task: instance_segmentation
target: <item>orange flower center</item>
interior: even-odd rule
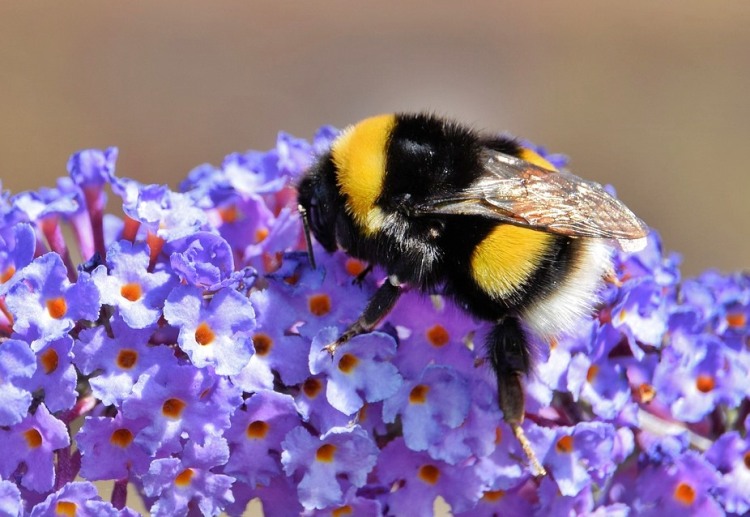
[[[429,464],[420,467],[418,474],[419,479],[420,479],[427,484],[432,485],[436,484],[440,477],[440,470],[433,465]]]
[[[195,339],[197,343],[203,346],[209,345],[215,339],[215,335],[213,331],[207,323],[203,322],[198,325],[195,331]]]
[[[118,354],[116,362],[119,367],[123,369],[131,369],[137,362],[138,355],[136,351],[131,349],[122,349]]]
[[[58,515],[68,517],[76,517],[78,505],[73,502],[69,501],[58,501],[55,505],[55,514]]]
[[[339,361],[338,368],[344,373],[348,374],[352,372],[356,367],[359,361],[357,357],[352,354],[347,353],[343,355]]]
[[[318,448],[316,455],[316,460],[325,463],[329,463],[333,461],[336,450],[336,446],[332,444],[325,444]]]
[[[327,294],[321,293],[313,295],[308,298],[308,306],[310,313],[318,317],[323,316],[329,313],[331,309],[331,302],[330,298]]]
[[[704,393],[708,393],[712,391],[715,387],[715,381],[713,377],[705,374],[702,374],[697,377],[696,382],[696,387],[700,392]]]
[[[680,482],[677,486],[674,491],[673,497],[677,501],[681,503],[686,506],[689,506],[693,504],[696,498],[696,492],[694,488],[690,485],[684,482]]]
[[[130,445],[133,441],[134,437],[131,431],[125,428],[120,428],[113,432],[110,438],[110,442],[114,445],[119,447],[124,448]]]
[[[186,406],[185,402],[179,399],[175,398],[171,398],[164,402],[162,409],[163,415],[169,418],[176,419],[180,417],[182,412]]]
[[[57,297],[59,298],[49,299],[46,303],[48,312],[53,319],[60,319],[64,317],[67,311],[67,305],[66,301],[64,297]]]
[[[318,395],[322,388],[322,383],[318,379],[312,378],[308,378],[303,385],[303,390],[306,395],[310,398],[314,398]]]
[[[142,290],[140,284],[136,283],[128,283],[121,286],[121,296],[129,301],[134,302],[140,299],[142,295]]]
[[[410,403],[415,404],[422,404],[426,402],[428,393],[430,388],[426,385],[421,384],[416,386],[412,389],[410,393],[409,398]]]
[[[571,453],[573,450],[573,436],[567,435],[562,437],[557,441],[556,446],[556,450],[560,453]]]
[[[182,487],[189,485],[194,474],[193,469],[187,468],[177,475],[175,479],[175,485]]]
[[[447,344],[450,340],[450,336],[447,330],[441,324],[437,324],[429,328],[426,332],[426,336],[429,343],[434,346],[439,348]]]
[[[257,420],[249,424],[246,431],[248,438],[253,439],[260,439],[264,438],[269,430],[269,425],[263,421]]]
[[[252,338],[255,351],[258,356],[263,356],[267,355],[270,351],[273,345],[273,340],[268,334],[264,333],[256,333]]]
[[[37,448],[42,445],[43,440],[41,435],[37,429],[32,428],[25,431],[23,435],[29,447],[33,449]]]
[[[54,349],[50,348],[43,352],[40,356],[40,362],[43,367],[46,374],[49,374],[53,372],[57,369],[59,362],[59,357],[57,353]]]

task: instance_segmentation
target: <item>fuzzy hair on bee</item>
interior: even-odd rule
[[[388,276],[365,307],[360,317],[334,342],[326,347],[331,353],[354,336],[371,330],[386,316],[406,288],[445,295],[469,313],[494,325],[485,342],[487,357],[497,379],[499,405],[538,475],[544,473],[521,429],[525,411],[522,379],[532,370],[531,332],[546,340],[569,329],[594,309],[597,291],[611,268],[612,246],[634,251],[645,246],[648,226],[598,184],[558,170],[537,153],[504,136],[479,133],[463,125],[431,114],[387,114],[368,118],[344,130],[305,175],[298,187],[298,200],[303,219],[319,243],[329,252],[341,249],[352,256],[384,268]]]

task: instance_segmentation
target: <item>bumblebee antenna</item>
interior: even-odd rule
[[[314,255],[310,232],[309,220],[308,216],[307,211],[302,205],[298,205],[298,211],[302,219],[303,226],[309,262],[313,269],[317,269],[315,260]]]

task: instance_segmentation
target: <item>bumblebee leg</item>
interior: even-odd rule
[[[362,284],[368,274],[372,271],[374,267],[373,264],[368,264],[366,268],[362,271],[354,278],[352,282],[354,285],[358,285],[358,286]]]
[[[345,343],[352,338],[358,335],[373,329],[377,324],[392,308],[399,297],[403,289],[401,285],[395,277],[390,276],[378,289],[369,301],[365,309],[358,319],[335,341],[325,346],[324,349],[333,355],[337,347]]]
[[[488,337],[487,347],[490,362],[497,377],[499,406],[503,413],[504,419],[510,426],[521,445],[534,470],[537,475],[546,475],[546,470],[542,467],[522,429],[521,425],[524,419],[525,407],[525,397],[523,388],[522,377],[529,373],[531,365],[529,349],[526,336],[518,320],[512,317],[507,317],[496,324]]]

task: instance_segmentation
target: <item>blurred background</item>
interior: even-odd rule
[[[747,156],[750,139],[750,4],[744,1],[684,0],[680,2],[571,0],[564,2],[379,2],[179,1],[100,3],[69,0],[63,3],[0,2],[0,176],[4,188],[15,192],[55,183],[71,153],[85,147],[119,146],[118,174],[175,186],[192,167],[204,162],[219,164],[227,152],[271,148],[280,129],[308,139],[322,123],[342,127],[374,113],[428,109],[485,129],[505,130],[571,156],[570,168],[578,175],[615,185],[619,194],[636,213],[663,235],[667,248],[683,254],[685,275],[693,275],[710,266],[729,271],[750,267],[749,221],[750,171]]]

